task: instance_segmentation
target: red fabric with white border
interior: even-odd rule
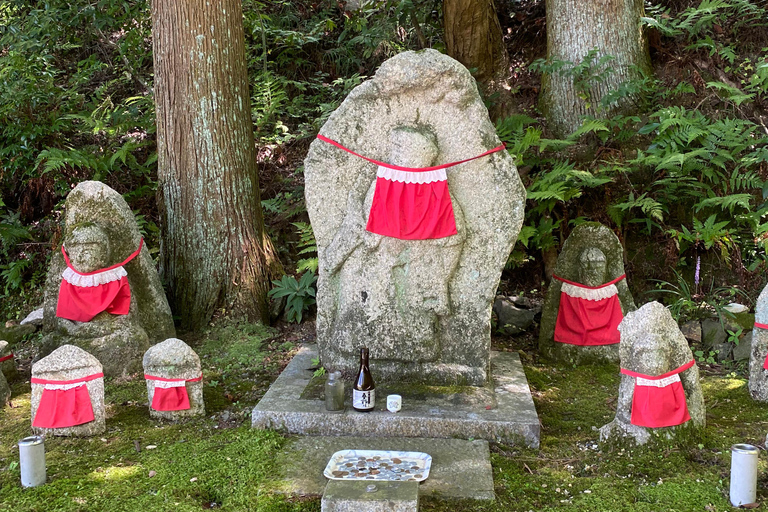
[[[457,234],[454,213],[448,189],[446,169],[450,167],[474,160],[504,149],[504,144],[471,158],[455,162],[422,168],[411,168],[389,164],[363,156],[322,135],[316,137],[366,161],[379,165],[372,204],[366,228],[369,232],[405,240],[419,240],[443,238]]]
[[[50,380],[35,378],[30,379],[32,384],[39,384],[44,386],[42,394],[32,425],[39,428],[65,428],[84,424],[94,420],[93,408],[86,382],[103,377],[103,372],[77,379],[65,381]]]
[[[676,369],[659,376],[649,376],[621,368],[621,373],[635,378],[631,415],[631,423],[637,426],[655,428],[669,427],[680,425],[690,420],[685,393],[679,374],[696,364],[692,360]]]
[[[186,387],[186,382],[196,382],[202,380],[202,376],[192,379],[171,379],[145,374],[145,380],[156,380],[151,408],[157,411],[170,411],[187,410],[191,408],[188,393]]]
[[[593,287],[584,285],[553,275],[555,279],[562,281],[560,301],[553,339],[557,342],[581,346],[599,346],[619,343],[620,338],[618,327],[623,318],[617,289],[615,284],[625,278],[625,274],[601,286]]]
[[[63,273],[58,298],[56,315],[61,318],[82,322],[87,322],[100,313],[104,311],[117,315],[125,315],[129,313],[131,292],[124,266],[140,253],[143,245],[142,238],[138,249],[121,263],[107,268],[87,273],[81,273],[74,269],[63,246],[62,251],[67,267]]]
[[[764,329],[768,330],[768,325],[756,322],[755,321],[754,327],[757,328]],[[764,369],[768,370],[768,355],[767,355],[765,360],[763,366]]]

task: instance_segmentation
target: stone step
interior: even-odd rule
[[[378,482],[372,483],[368,481],[330,481],[326,486],[321,503],[321,512],[417,512],[419,504],[419,482]]]

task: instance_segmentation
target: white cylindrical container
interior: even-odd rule
[[[732,453],[730,489],[730,500],[733,506],[737,507],[748,504],[755,503],[756,499],[757,466],[758,462],[758,448],[752,445],[746,444],[736,444],[731,447]]]
[[[394,413],[400,411],[402,404],[402,399],[401,395],[393,394],[387,396],[387,408],[389,411]]]
[[[44,441],[41,436],[33,436],[22,439],[18,442],[20,462],[21,478],[22,487],[36,487],[44,484],[46,480],[46,470]]]

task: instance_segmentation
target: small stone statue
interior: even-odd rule
[[[699,372],[687,342],[668,309],[657,302],[651,302],[626,316],[618,328],[621,334],[620,352],[621,376],[615,419],[600,429],[600,439],[604,442],[625,438],[638,445],[646,444],[654,431],[670,439],[677,435],[681,424],[702,429],[705,425],[705,407],[699,379]]]
[[[762,291],[758,298],[755,313],[755,325],[752,334],[752,339],[749,369],[750,369],[749,382],[749,388],[750,394],[755,401],[768,402],[768,366],[767,358],[768,356],[768,284]]]
[[[112,378],[141,371],[141,356],[156,337],[176,334],[169,307],[153,264],[141,237],[132,212],[119,194],[102,183],[90,181],[79,184],[67,197],[63,249],[54,253],[46,282],[44,304],[44,337],[41,346],[41,357],[65,343],[79,346],[103,361],[104,373]]]
[[[205,414],[205,407],[203,399],[203,387],[201,363],[198,355],[182,340],[172,338],[153,346],[144,354],[143,363],[150,407],[149,412],[152,418],[169,420],[173,421]]]
[[[636,309],[626,282],[623,263],[623,252],[620,242],[610,229],[598,223],[585,223],[575,228],[564,244],[558,259],[542,313],[539,348],[543,355],[552,359],[577,363],[588,361],[614,362],[618,360],[620,335],[617,328],[625,313]]]

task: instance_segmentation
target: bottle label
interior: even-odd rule
[[[360,409],[364,410],[373,409],[375,401],[375,390],[364,391],[354,390],[353,388],[353,407],[356,409]]]

